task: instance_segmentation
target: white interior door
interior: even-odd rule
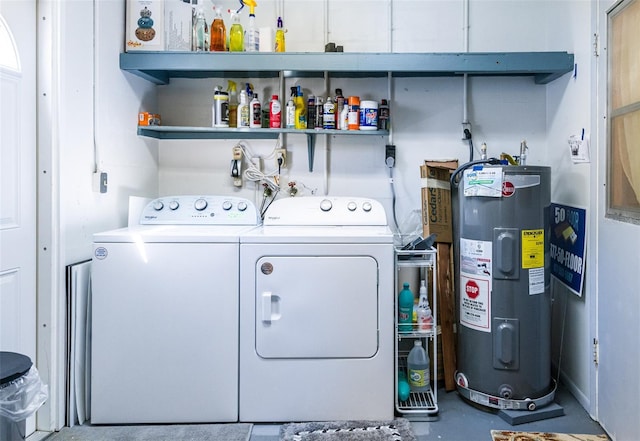
[[[36,45],[36,2],[29,0],[0,0],[0,350],[17,352],[29,356],[35,364],[36,346],[36,163],[36,65],[35,61]],[[34,417],[27,420],[27,435],[35,430]]]

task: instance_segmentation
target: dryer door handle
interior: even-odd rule
[[[279,306],[280,297],[271,293],[273,292],[262,292],[262,321],[267,324],[269,324],[273,321],[280,319]]]

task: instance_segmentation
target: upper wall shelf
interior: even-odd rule
[[[282,71],[285,77],[322,77],[326,71],[331,77],[386,77],[389,71],[393,77],[456,76],[466,74],[477,76],[532,76],[536,84],[546,84],[574,69],[574,55],[566,52],[506,52],[484,53],[366,53],[331,52],[322,53],[200,52],[131,52],[120,54],[120,68],[157,84],[168,84],[171,78],[206,78],[215,77],[270,78],[278,77]]]

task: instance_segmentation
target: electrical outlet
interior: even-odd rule
[[[93,191],[97,193],[107,193],[107,186],[108,178],[107,173],[99,170],[94,172],[92,176],[92,183]]]
[[[281,148],[276,150],[276,164],[280,169],[288,167],[286,165],[286,157],[287,152],[285,148]]]
[[[385,164],[390,168],[394,166],[395,165],[396,153],[396,146],[394,145],[386,145],[385,150]]]
[[[232,150],[232,159],[235,160],[241,160],[242,158],[242,148],[239,146],[234,146]]]

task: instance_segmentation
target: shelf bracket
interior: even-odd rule
[[[315,135],[310,133],[305,134],[307,138],[308,160],[308,166],[309,172],[313,172],[314,159],[315,151]]]

